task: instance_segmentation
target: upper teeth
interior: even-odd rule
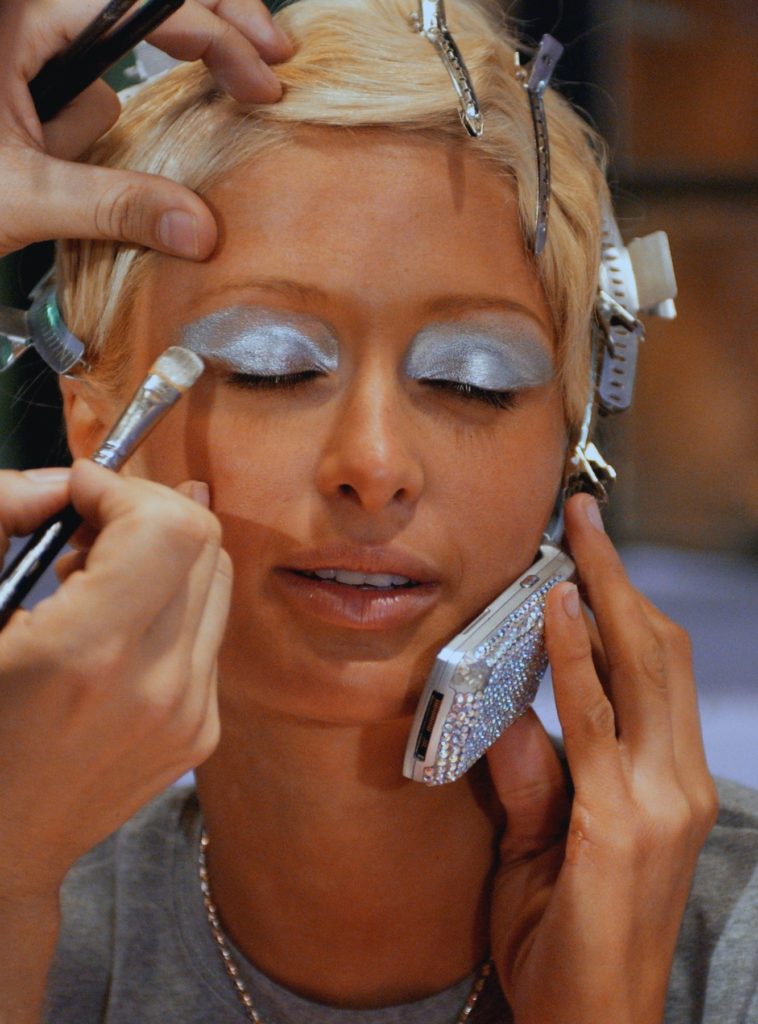
[[[340,583],[358,586],[367,585],[378,587],[400,586],[409,583],[410,579],[404,576],[391,574],[368,574],[344,570],[329,569],[314,570],[314,575],[326,580],[335,580]]]

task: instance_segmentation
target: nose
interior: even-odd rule
[[[349,504],[373,515],[386,511],[406,514],[413,509],[423,489],[424,475],[418,446],[414,444],[414,430],[411,416],[389,373],[383,373],[376,367],[351,384],[343,395],[323,450],[317,474],[317,489],[327,498]]]

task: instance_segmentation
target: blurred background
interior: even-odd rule
[[[607,139],[611,157],[610,177],[625,240],[663,228],[669,235],[679,287],[678,317],[674,322],[648,321],[632,411],[603,426],[603,450],[620,477],[608,515],[609,531],[620,546],[632,578],[653,601],[692,632],[708,759],[714,772],[758,786],[758,471],[756,386],[758,355],[753,324],[757,320],[755,263],[757,154],[751,69],[755,67],[758,8],[733,0],[544,0],[504,4],[526,42],[535,43],[545,31],[554,34],[567,47],[557,72],[557,83]],[[25,468],[66,461],[56,381],[32,352],[0,378],[0,466]],[[21,306],[51,259],[51,246],[42,244],[0,262],[0,302]],[[536,707],[550,728],[558,729],[548,683],[542,690]],[[130,83],[129,59],[108,74],[116,88]]]

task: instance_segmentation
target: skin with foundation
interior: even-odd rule
[[[350,135],[321,129],[228,175],[206,197],[220,223],[221,245],[204,265],[157,258],[136,297],[130,328],[132,359],[122,391],[127,392],[161,350],[179,340],[204,356],[209,369],[181,407],[159,427],[131,462],[131,472],[172,485],[186,479],[205,480],[236,572],[231,614],[219,661],[220,745],[196,773],[210,842],[209,866],[214,896],[228,935],[258,968],[293,991],[330,1005],[364,1007],[411,1001],[443,989],[474,971],[491,947],[508,964],[525,921],[545,920],[512,998],[515,1006],[562,998],[576,984],[577,1020],[591,1021],[583,993],[600,991],[602,1012],[619,1008],[619,978],[597,953],[609,944],[607,925],[634,887],[627,865],[611,850],[601,868],[610,894],[603,909],[583,872],[559,881],[569,809],[560,762],[533,714],[509,729],[491,756],[496,789],[482,763],[456,784],[429,789],[401,777],[402,759],[415,704],[437,651],[533,561],[562,480],[567,442],[552,320],[532,259],[524,251],[514,194],[475,157],[439,144],[372,133]],[[616,555],[581,497],[568,505],[567,528],[572,550],[599,604],[607,598]],[[650,980],[626,1021],[655,1021],[676,936],[667,918],[628,925],[649,952]],[[112,419],[120,399],[97,389],[65,385],[70,442],[76,454],[88,453]],[[556,593],[548,610],[548,637],[558,685],[580,646],[589,665],[589,639],[580,618],[571,625]],[[589,688],[572,677],[561,709],[570,727]],[[495,850],[507,816],[513,846],[500,852],[510,871],[495,878]],[[624,810],[618,802],[592,820],[610,835]],[[677,881],[658,882],[669,917]],[[586,755],[571,748],[572,770],[583,780]],[[600,626],[624,634],[616,607]],[[589,944],[567,955],[578,926]],[[524,873],[526,847],[540,849]],[[624,952],[618,970],[631,970]]]

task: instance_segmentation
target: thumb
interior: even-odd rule
[[[490,772],[496,791],[507,815],[507,823],[502,845],[510,857],[518,859],[539,853],[563,834],[570,815],[570,802],[563,768],[550,738],[533,710],[529,710],[509,727],[490,749],[487,755]]]
[[[187,188],[158,175],[71,163],[39,154],[38,166],[34,168],[31,190],[36,197],[25,219],[24,229],[30,241],[54,238],[73,238],[106,239],[133,243],[173,255],[202,260],[211,254],[217,239],[217,227],[212,214],[201,198]]]

